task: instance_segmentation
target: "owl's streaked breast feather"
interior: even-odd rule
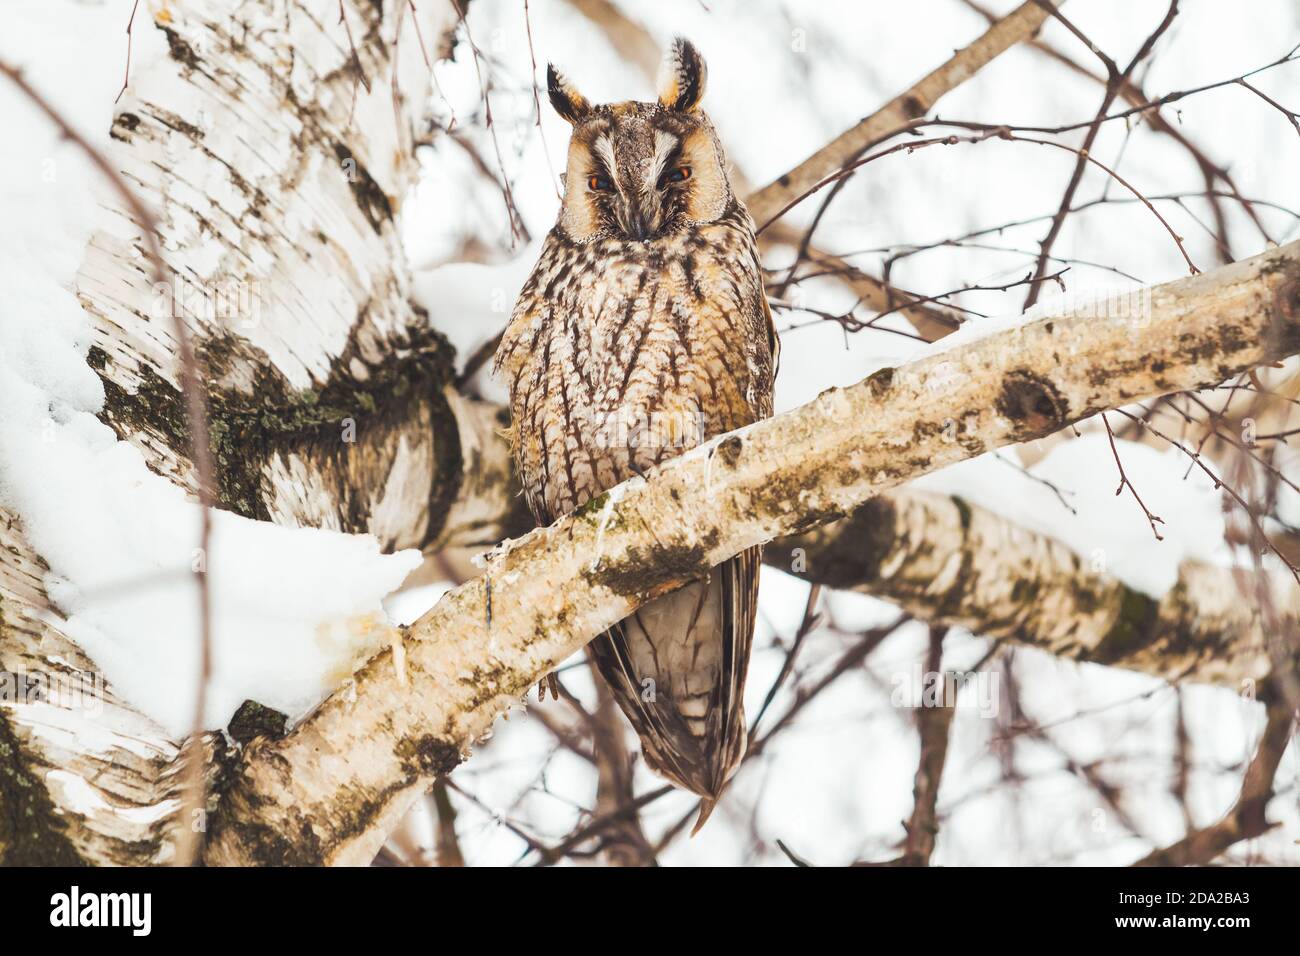
[[[676,436],[643,435],[637,448],[610,444],[610,417],[617,414],[630,423],[643,418],[666,429],[699,421],[704,432],[691,444],[771,414],[771,360],[768,317],[747,214],[738,204],[732,218],[649,244],[605,240],[575,244],[553,230],[521,295],[498,352],[497,366],[510,391],[520,465],[531,502],[541,501],[538,519],[567,513],[610,486],[608,480],[595,480],[602,464],[610,464],[620,481],[686,449],[669,441]]]

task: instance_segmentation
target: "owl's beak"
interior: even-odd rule
[[[624,195],[620,196],[617,212],[618,225],[629,240],[643,242],[653,238],[662,226],[662,212],[655,196],[642,194]]]
[[[628,238],[639,241],[647,239],[651,234],[648,221],[644,212],[639,206],[629,205],[624,214],[622,224],[624,231]]]

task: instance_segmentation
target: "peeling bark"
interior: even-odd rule
[[[181,805],[180,749],[155,723],[131,709],[94,678],[95,663],[57,629],[58,616],[44,593],[45,565],[23,540],[16,517],[0,509],[0,857],[3,865],[76,865],[82,863],[133,865],[167,862],[171,856],[169,830]],[[218,737],[208,736],[204,743],[212,757],[225,750]]]

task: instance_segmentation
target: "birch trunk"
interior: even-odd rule
[[[105,423],[142,451],[153,470],[195,491],[172,320],[175,309],[187,324],[207,380],[219,505],[245,515],[287,524],[372,532],[388,548],[497,541],[504,529],[492,524],[510,494],[508,461],[473,430],[491,434],[497,411],[457,396],[451,388],[451,349],[407,301],[409,278],[394,218],[416,169],[410,143],[423,126],[430,79],[418,36],[434,61],[450,55],[458,14],[447,0],[344,1],[343,6],[321,0],[228,3],[221,0],[173,0],[155,23],[140,9],[133,30],[163,32],[170,56],[135,68],[116,110],[107,157],[158,216],[170,287],[157,289],[143,264],[143,233],[106,184],[102,192],[103,222],[87,249],[76,287],[94,331],[90,360],[106,386]],[[38,684],[60,687],[95,667],[59,630],[43,585],[44,564],[25,542],[19,516],[0,513],[0,674],[21,685],[0,708],[0,863],[154,864],[171,859],[179,805],[178,742],[115,698],[39,692]]]

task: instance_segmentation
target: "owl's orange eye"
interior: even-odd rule
[[[600,175],[592,175],[588,181],[589,190],[598,192],[609,191],[612,189],[612,184],[607,177]]]
[[[678,183],[683,182],[689,179],[691,175],[691,169],[687,166],[679,166],[667,173],[660,181],[661,188],[665,185],[672,183]]]

